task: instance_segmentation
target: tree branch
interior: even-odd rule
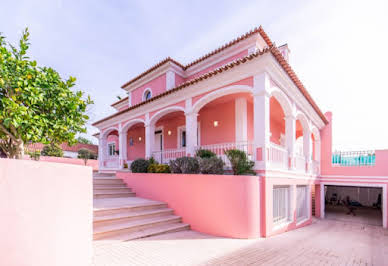
[[[18,143],[20,141],[10,132],[1,124],[0,125],[0,130],[1,130],[16,142]]]

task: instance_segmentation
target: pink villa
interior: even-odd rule
[[[337,203],[349,196],[353,200],[376,211],[371,214],[379,225],[387,228],[388,167],[385,162],[388,158],[388,151],[382,150],[360,152],[332,153],[332,116],[330,112],[324,114],[310,95],[289,64],[290,50],[287,44],[277,47],[260,26],[259,27],[184,66],[169,57],[122,85],[128,96],[112,104],[117,112],[93,124],[99,131],[99,172],[115,172],[140,196],[157,200],[164,200],[195,230],[216,235],[241,238],[266,237],[311,224],[313,215],[322,219],[336,208]],[[197,149],[208,149],[224,160],[226,169],[231,168],[223,151],[232,148],[244,150],[255,163],[256,176],[211,175],[135,174],[124,168],[137,158],[154,158],[161,164],[183,156],[194,156]]]

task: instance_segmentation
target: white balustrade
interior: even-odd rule
[[[288,152],[286,148],[276,144],[272,143],[271,142],[267,150],[268,152],[268,161],[271,166],[278,168],[284,169],[288,169]]]
[[[306,161],[304,156],[300,155],[296,154],[298,155],[295,155],[294,159],[295,163],[295,168],[298,172],[299,171],[305,172],[306,170]]]
[[[157,161],[160,163],[164,164],[168,164],[171,160],[175,160],[177,158],[184,157],[186,154],[186,149],[184,148],[180,148],[178,149],[168,149],[160,151],[155,151],[152,153],[152,157]]]
[[[244,151],[247,155],[249,160],[255,161],[255,155],[254,151],[253,144],[248,142],[232,142],[230,143],[221,143],[217,144],[203,145],[197,148],[196,150],[202,149],[211,151],[217,155],[217,157],[221,158],[225,164],[226,167],[231,167],[231,165],[225,153],[226,150],[236,149]]]
[[[118,156],[112,156],[114,157],[110,157],[104,160],[105,164],[105,168],[119,168],[119,160]]]
[[[315,174],[319,174],[320,172],[320,162],[315,160],[314,159],[311,163],[312,169],[312,173]]]

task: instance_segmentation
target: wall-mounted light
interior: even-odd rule
[[[168,135],[171,135],[172,134],[171,130],[168,130]]]
[[[139,139],[140,142],[142,139],[142,137],[137,138]]]
[[[218,121],[214,121],[214,123],[213,121],[214,127],[218,127],[219,123]]]

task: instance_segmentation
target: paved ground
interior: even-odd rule
[[[309,226],[290,232],[266,239],[250,240],[218,238],[192,231],[186,231],[168,234],[134,241],[106,243],[99,241],[94,242],[93,266],[112,265],[233,265],[374,265],[388,265],[388,231],[380,227],[332,220],[319,220]]]
[[[365,224],[378,226],[382,226],[382,215],[381,210],[369,207],[356,207],[355,212],[356,216],[351,215],[347,215],[347,211],[344,206],[340,206],[326,205],[325,208],[325,216],[327,219],[331,219],[340,221],[345,222],[349,222]]]

